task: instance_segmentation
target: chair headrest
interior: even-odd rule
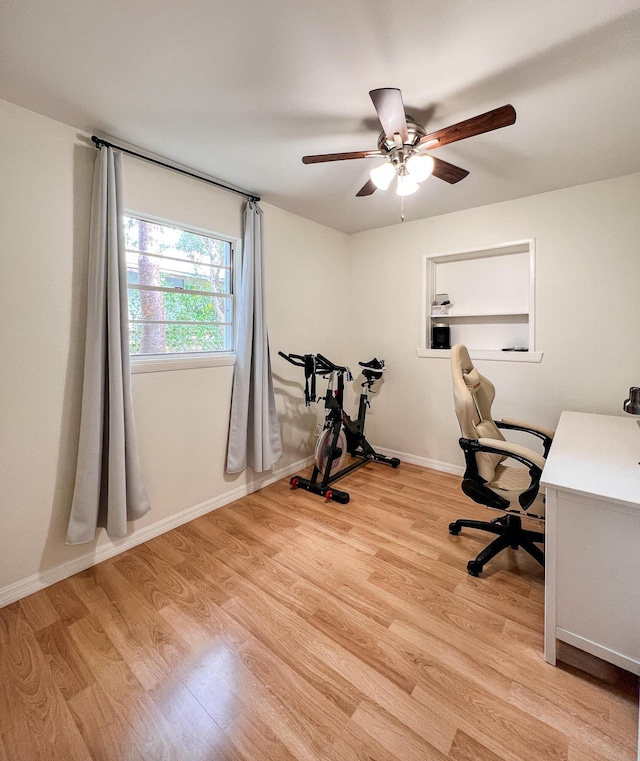
[[[475,425],[482,420],[492,420],[491,407],[495,394],[494,386],[486,377],[482,375],[472,362],[467,349],[464,345],[458,344],[451,348],[451,364],[455,409],[464,437],[469,438],[476,438]]]
[[[474,366],[471,370],[464,370],[462,374],[465,384],[471,393],[475,395],[481,384],[481,378],[480,374]]]

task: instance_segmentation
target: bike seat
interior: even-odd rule
[[[373,359],[367,362],[359,362],[359,365],[364,368],[380,371],[383,371],[385,366],[384,360],[379,360],[374,357]]]
[[[359,365],[363,368],[362,373],[367,380],[376,380],[382,377],[385,365],[384,360],[380,360],[374,357],[373,359],[367,362],[359,362]]]

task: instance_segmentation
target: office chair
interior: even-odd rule
[[[473,365],[465,345],[454,345],[451,350],[451,361],[455,409],[462,435],[459,442],[464,453],[466,466],[461,487],[463,492],[477,503],[501,511],[505,514],[489,522],[464,519],[457,520],[449,525],[449,533],[458,535],[462,528],[474,528],[498,535],[475,559],[467,563],[468,574],[478,577],[486,563],[506,548],[523,549],[544,567],[544,552],[536,545],[544,542],[544,532],[527,530],[522,527],[522,515],[544,520],[544,499],[539,492],[542,470],[553,439],[553,432],[539,427],[513,420],[494,421],[491,416],[491,405],[495,396],[495,387]],[[499,429],[524,431],[542,439],[544,456],[526,447],[506,441]],[[527,467],[510,467],[504,464],[507,459],[515,460]]]

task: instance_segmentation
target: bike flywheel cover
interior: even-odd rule
[[[328,464],[331,445],[334,434],[329,428],[321,434],[316,444],[315,451],[315,464],[318,470],[324,474]],[[346,437],[343,430],[341,430],[338,437],[336,448],[340,450],[340,455],[334,458],[329,471],[331,477],[341,469],[346,455],[347,447]]]

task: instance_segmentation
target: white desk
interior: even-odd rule
[[[640,675],[640,426],[636,417],[563,412],[542,476],[542,483],[546,488],[545,595],[545,661],[556,663],[556,641],[560,640]]]

